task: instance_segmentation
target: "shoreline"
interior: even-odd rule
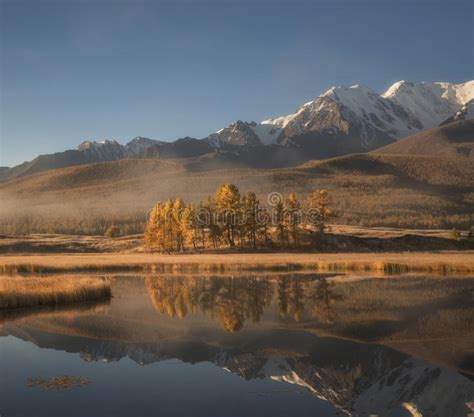
[[[348,271],[395,273],[413,272],[468,273],[474,272],[474,251],[460,251],[418,252],[353,253],[300,253],[290,252],[286,253],[192,254],[169,255],[142,253],[69,253],[10,255],[0,255],[0,273],[8,274],[17,273],[116,272],[153,272],[157,273],[176,272],[198,273],[203,272],[245,271],[249,272],[262,271],[274,272],[279,271],[313,271],[317,272]]]

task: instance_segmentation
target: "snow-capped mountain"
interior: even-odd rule
[[[209,136],[207,140],[219,147],[225,144],[244,145],[260,145],[277,144],[302,146],[311,144],[311,139],[318,142],[335,140],[339,141],[346,139],[351,143],[351,148],[359,146],[359,151],[369,150],[424,129],[435,127],[461,110],[470,100],[474,99],[474,81],[458,84],[453,84],[444,82],[415,84],[407,81],[399,81],[390,86],[386,92],[379,94],[367,87],[359,85],[348,87],[333,87],[315,99],[302,105],[295,113],[266,120],[259,123],[247,123],[239,121]]]
[[[474,80],[459,84],[443,82],[417,84],[406,81],[396,82],[380,95],[367,87],[359,85],[331,88],[313,100],[300,106],[295,113],[265,120],[259,123],[239,120],[201,140],[187,137],[171,142],[163,142],[138,136],[124,145],[112,140],[82,142],[77,149],[46,155],[41,155],[31,161],[0,171],[0,182],[51,169],[91,163],[112,161],[132,157],[155,158],[190,158],[211,154],[224,162],[230,160],[233,166],[238,166],[241,160],[243,166],[261,167],[292,166],[314,159],[322,159],[350,154],[370,151],[392,143],[401,138],[454,121],[474,117]]]
[[[86,140],[77,147],[77,151],[81,152],[85,156],[88,158],[100,161],[110,161],[119,159],[129,156],[127,150],[125,146],[120,144],[116,141],[105,140],[98,142]]]
[[[138,154],[145,151],[149,148],[153,146],[157,146],[165,144],[167,142],[162,141],[138,136],[128,142],[125,146],[128,152],[132,154]]]
[[[203,139],[216,148],[221,148],[226,145],[267,145],[276,143],[280,135],[282,129],[278,126],[270,124],[251,122],[244,122],[239,120]]]
[[[164,144],[165,142],[142,137],[136,137],[124,145],[121,144],[114,140],[94,141],[87,140],[82,142],[78,147],[77,150],[89,156],[102,161],[110,161],[120,159],[138,154],[145,151],[150,147]]]

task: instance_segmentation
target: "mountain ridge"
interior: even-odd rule
[[[324,159],[348,154],[372,151],[390,144],[412,133],[454,121],[473,117],[472,104],[474,100],[474,80],[458,84],[443,82],[417,84],[406,81],[398,81],[381,94],[361,85],[332,87],[313,100],[302,105],[294,113],[257,122],[246,122],[239,120],[201,139],[188,137],[169,142],[137,137],[123,145],[114,140],[94,141],[83,141],[77,149],[39,156],[31,161],[9,168],[0,170],[0,182],[51,169],[130,158],[157,158],[176,159],[202,156],[211,152],[236,153],[236,148],[245,149],[244,154],[254,151],[258,152],[252,160],[265,160],[257,166],[272,167],[273,154],[283,155],[287,150],[289,157],[288,166],[314,159]],[[278,166],[285,166],[284,160],[279,156]]]

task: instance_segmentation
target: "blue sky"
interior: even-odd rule
[[[237,119],[252,121],[293,112],[297,106],[315,97],[333,85],[365,84],[380,92],[397,80],[462,82],[473,78],[473,8],[471,0],[406,0],[239,1],[235,0],[204,1],[76,0],[2,0],[0,23],[2,34],[1,67],[1,144],[0,165],[13,165],[43,153],[55,152],[75,147],[83,140],[115,139],[124,142],[138,135],[157,139],[172,140],[185,136],[201,138]]]

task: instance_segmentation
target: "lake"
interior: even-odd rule
[[[368,275],[261,273],[257,274],[196,275],[162,274],[142,275],[107,275],[112,291],[112,300],[57,308],[24,309],[0,316],[0,415],[4,417],[133,416],[334,416],[338,415],[423,416],[466,416],[474,412],[474,277],[413,275],[387,277]]]

